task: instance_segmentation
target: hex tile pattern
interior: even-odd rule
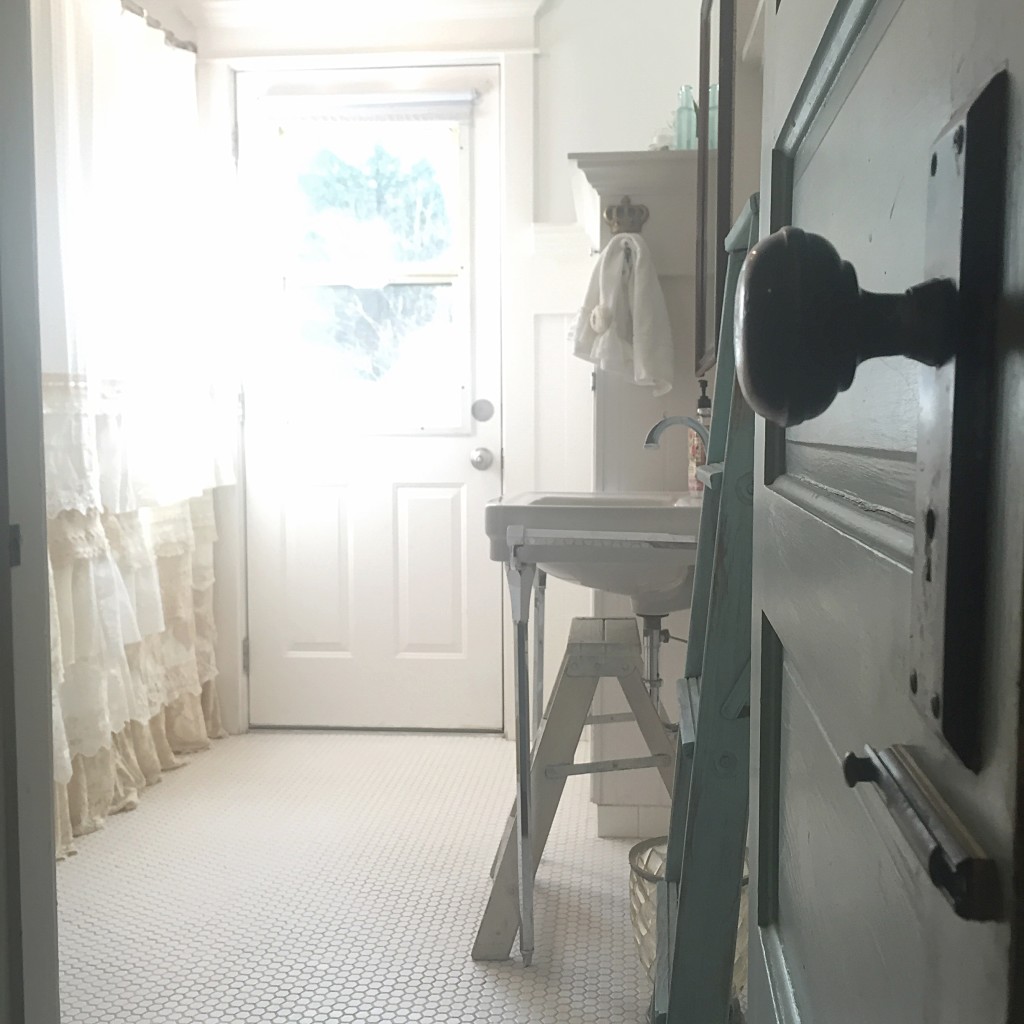
[[[633,946],[629,916],[627,841],[599,839],[586,777],[570,778],[538,876],[535,962],[473,963],[469,954],[489,888],[488,871],[513,792],[514,746],[496,737],[341,733],[256,733],[223,741],[146,795],[138,810],[111,820],[105,830],[80,842],[78,855],[58,866],[62,1024],[632,1024],[645,1021],[650,989]]]

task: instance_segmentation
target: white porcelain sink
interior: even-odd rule
[[[630,596],[636,615],[658,615],[690,607],[701,502],[700,494],[656,493],[527,493],[489,503],[485,511],[485,526],[489,539],[492,560],[507,562],[510,555],[510,541],[514,543],[522,560],[536,564],[550,575],[594,589]]]

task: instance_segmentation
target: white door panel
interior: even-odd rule
[[[317,653],[334,656],[351,656],[353,578],[351,553],[352,541],[349,525],[349,488],[341,486],[307,486],[286,495],[282,504],[282,519],[284,555],[282,569],[286,637],[289,653],[311,655]]]
[[[400,553],[395,583],[395,600],[398,610],[398,651],[401,656],[425,655],[464,656],[466,640],[465,613],[466,486],[460,483],[447,486],[399,485],[395,487],[395,546]]]

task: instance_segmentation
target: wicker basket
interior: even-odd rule
[[[635,845],[629,852],[630,878],[630,913],[639,957],[649,979],[653,981],[655,968],[657,935],[656,924],[656,885],[664,876],[667,845],[667,836],[645,840]]]

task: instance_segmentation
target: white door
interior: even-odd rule
[[[482,506],[501,492],[497,71],[489,67],[311,75],[289,91],[256,83],[241,123],[241,164],[251,206],[269,226],[263,306],[268,326],[249,363],[246,386],[246,456],[249,584],[250,720],[256,726],[496,730],[502,729],[501,568],[488,559]]]
[[[989,1024],[1018,1018],[1024,988],[1013,894],[1021,841],[1013,810],[1018,800],[1022,563],[1021,379],[1019,306],[1024,277],[1021,246],[1024,123],[1019,93],[1024,64],[1024,4],[1009,0],[783,0],[765,6],[765,91],[762,233],[788,224],[826,237],[854,267],[862,289],[897,293],[934,276],[956,277],[972,296],[998,279],[987,262],[1005,228],[1004,303],[967,308],[998,309],[1006,342],[996,345],[991,383],[963,411],[977,423],[991,412],[993,432],[964,430],[953,436],[962,466],[992,460],[991,483],[942,499],[936,446],[943,405],[936,371],[899,354],[869,359],[843,381],[852,340],[875,355],[888,334],[906,351],[916,319],[858,319],[843,302],[808,294],[840,272],[817,252],[791,245],[793,275],[756,294],[784,296],[786,324],[778,317],[773,366],[760,366],[760,392],[790,409],[787,429],[758,421],[753,591],[750,1024]],[[1006,65],[1010,67],[1009,186],[1005,216],[984,213],[1002,191],[974,161],[987,151],[986,124],[961,120],[964,105]],[[946,592],[947,610],[962,601],[957,615],[935,619],[933,599],[954,559],[938,555],[933,579],[932,548],[948,535],[951,551],[987,516],[988,540],[972,563],[972,581]],[[1001,882],[988,908],[966,898],[968,873],[953,873],[960,848],[993,863]],[[971,361],[989,336],[973,329],[957,335],[968,347],[956,363],[958,386],[975,381]],[[797,424],[797,395],[811,414],[823,406],[808,395],[826,383],[848,385],[823,412]],[[988,608],[983,639],[970,633],[980,603]],[[783,355],[799,338],[809,345],[791,365]],[[974,644],[967,664],[953,670],[962,645]],[[963,216],[953,193],[973,190]],[[955,817],[964,831],[941,832]],[[963,727],[981,743],[963,744]]]

